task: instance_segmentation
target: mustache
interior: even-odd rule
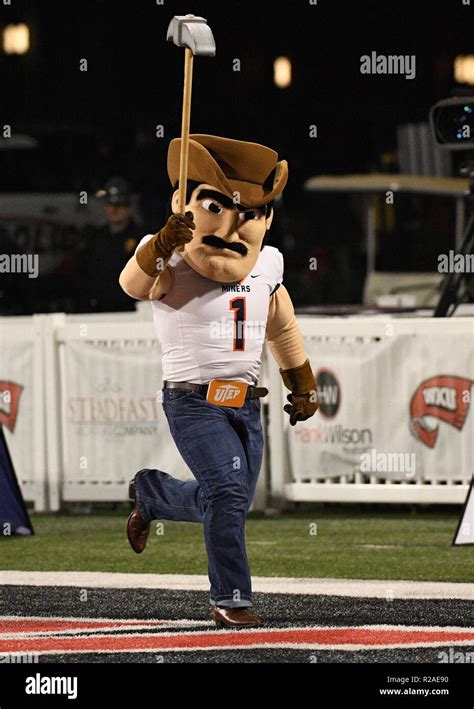
[[[244,256],[248,253],[248,249],[243,243],[239,242],[228,242],[221,238],[215,235],[207,235],[202,238],[203,243],[207,245],[222,249],[226,248],[239,253]]]

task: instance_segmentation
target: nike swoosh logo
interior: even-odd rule
[[[262,274],[259,274],[255,275],[251,275],[251,278],[256,278],[260,276]]]

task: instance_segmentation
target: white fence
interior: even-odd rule
[[[127,322],[104,316],[84,317],[57,315],[48,318],[45,334],[47,349],[45,360],[46,406],[48,413],[48,501],[50,510],[58,510],[62,501],[121,501],[127,499],[129,480],[136,471],[144,467],[157,467],[182,479],[191,478],[191,473],[179,455],[170,434],[161,406],[161,359],[152,322],[137,321],[137,317],[129,317]],[[266,497],[267,458],[265,454],[252,509],[264,510]],[[121,420],[121,412],[129,406],[136,420],[139,407],[145,408],[141,421]],[[123,393],[132,397],[126,401]]]
[[[272,396],[269,412],[269,441],[271,497],[277,506],[292,501],[423,503],[460,503],[464,501],[473,471],[474,416],[470,406],[474,361],[474,317],[445,319],[417,318],[411,319],[376,317],[330,318],[299,317],[299,322],[314,369],[324,366],[336,371],[352,395],[345,391],[345,415],[351,415],[388,434],[383,442],[382,451],[415,456],[422,469],[414,474],[360,472],[361,453],[341,459],[337,445],[326,446],[335,450],[327,470],[321,471],[322,455],[317,455],[319,444],[312,444],[304,454],[295,455],[297,432],[289,427],[287,417],[282,411],[286,393],[282,390],[277,364],[269,357],[269,380]],[[414,393],[423,380],[441,374],[441,384],[446,375],[457,375],[459,366],[466,381],[467,414],[462,431],[445,425],[440,426],[439,439],[432,451],[410,434],[409,408],[410,398],[403,394]],[[365,367],[388,353],[378,371],[364,372]],[[316,422],[317,414],[311,421],[310,431],[319,426],[318,434],[325,433],[324,427]],[[390,437],[398,442],[390,446]]]
[[[19,480],[25,499],[35,504],[35,509],[41,511],[47,509],[46,481],[47,473],[46,446],[46,425],[44,403],[44,346],[46,339],[44,333],[45,317],[41,316],[0,318],[0,381],[22,386],[14,431],[12,434],[4,425],[6,439],[14,464],[18,472]],[[12,403],[8,403],[0,395],[0,411],[5,414],[10,414]]]
[[[454,375],[473,380],[474,344],[474,317],[443,320],[377,317],[353,318],[319,318],[303,316],[299,320],[313,366],[332,369],[341,386],[341,409],[328,421],[319,413],[309,421],[291,429],[282,408],[287,398],[274,360],[265,353],[261,381],[272,393],[263,409],[267,448],[253,509],[263,509],[300,501],[446,503],[463,503],[472,471],[473,414],[468,405],[464,412],[463,426],[440,423],[436,446],[432,450],[410,434],[409,397],[421,381],[437,375]],[[139,314],[88,316],[40,315],[29,318],[0,318],[0,381],[13,381],[23,387],[15,431],[5,433],[25,499],[34,502],[36,510],[57,510],[63,501],[121,501],[127,499],[128,481],[140,467],[158,467],[181,478],[191,476],[174,446],[160,404],[161,364],[152,322]],[[371,431],[371,445],[385,451],[405,451],[416,456],[418,471],[412,475],[361,471],[359,449],[344,450],[344,444],[323,441],[328,431],[344,431],[344,417],[359,418],[359,429]],[[392,426],[394,447],[390,447],[383,433]]]

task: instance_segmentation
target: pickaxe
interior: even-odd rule
[[[182,118],[179,182],[179,212],[184,214],[186,202],[186,189],[187,181],[190,122],[193,63],[194,56],[215,56],[216,50],[214,38],[206,19],[192,15],[176,16],[171,20],[167,32],[167,40],[173,42],[176,46],[185,48],[185,61]]]

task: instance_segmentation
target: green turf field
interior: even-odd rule
[[[467,582],[474,580],[474,547],[451,547],[460,511],[423,511],[364,512],[319,508],[306,512],[295,512],[276,517],[250,516],[247,523],[247,541],[252,574],[268,576],[427,580]],[[148,547],[142,555],[135,555],[129,547],[125,535],[126,507],[123,514],[32,516],[36,536],[27,538],[0,538],[0,569],[61,571],[65,570],[123,572],[206,574],[206,562],[201,525],[171,522],[154,523]]]

